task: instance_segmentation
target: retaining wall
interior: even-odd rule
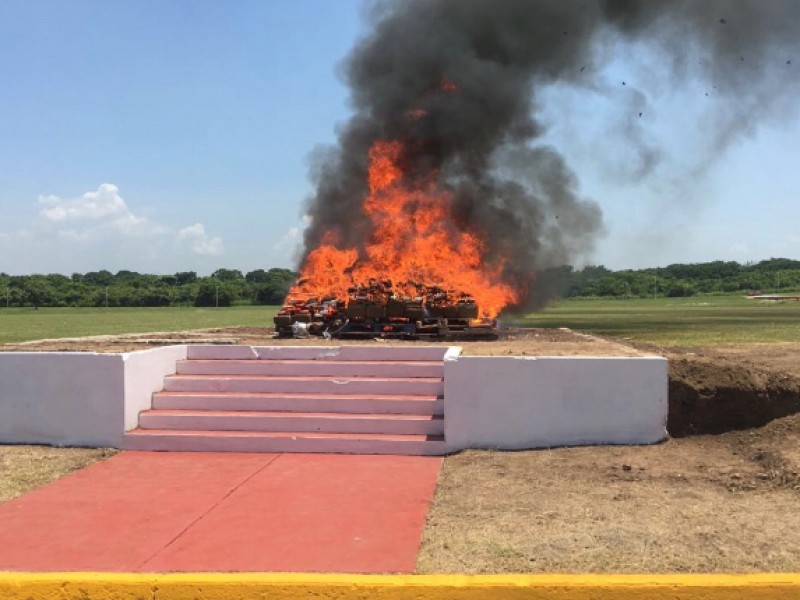
[[[668,408],[668,383],[667,360],[660,357],[483,357],[462,356],[445,361],[445,439],[450,449],[481,448],[516,449],[588,444],[628,444],[652,443],[665,439]]]
[[[667,399],[667,360],[660,357],[604,358],[586,357],[460,357],[459,347],[434,349],[445,361],[445,440],[449,451],[471,448],[519,449],[565,445],[654,443],[666,437]],[[68,353],[0,353],[0,443],[36,443],[58,445],[121,447],[124,431],[136,428],[139,411],[150,409],[152,393],[162,389],[164,376],[174,373],[177,359],[209,357],[222,351],[217,347],[180,345],[124,354]],[[304,352],[319,359],[364,360],[395,351],[389,347],[294,348],[238,347],[243,357],[276,358],[288,353]],[[424,347],[398,348],[400,354],[425,351]],[[236,348],[226,347],[226,355]]]
[[[89,353],[0,353],[0,442],[81,446],[118,447],[122,439],[123,409],[123,365],[121,356]]]
[[[163,389],[165,376],[176,373],[176,362],[187,358],[187,345],[180,345],[122,354],[124,369],[124,431],[135,429],[138,425],[138,417],[140,412],[152,408],[152,394]]]
[[[139,411],[150,407],[152,392],[162,389],[164,375],[175,372],[175,361],[186,356],[186,346],[175,346],[122,354],[36,352],[24,353],[0,353],[0,443],[25,444],[44,444],[60,446],[121,447],[124,430],[135,428]]]

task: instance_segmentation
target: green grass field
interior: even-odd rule
[[[36,311],[29,309],[0,309],[0,343],[5,343],[47,338],[79,337],[93,335],[171,331],[219,327],[248,326],[272,326],[272,319],[278,308],[269,306],[243,306],[226,308],[43,308]]]
[[[516,324],[534,327],[562,327],[663,345],[694,345],[789,341],[800,341],[800,302],[770,303],[747,300],[738,296],[701,296],[688,298],[626,299],[572,299],[555,303],[544,311],[513,320]],[[150,332],[238,326],[270,326],[277,307],[242,306],[229,308],[105,308],[0,309],[0,343],[16,342],[37,339],[109,334]]]
[[[748,300],[740,296],[698,296],[686,298],[627,299],[574,299],[557,302],[542,312],[531,314],[517,323],[537,327],[562,327],[663,345],[684,345],[689,346],[765,342],[800,341],[800,303],[791,301],[776,303]]]

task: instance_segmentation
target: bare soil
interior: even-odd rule
[[[800,439],[800,415],[779,419],[760,429],[714,436],[686,437],[647,447],[590,447],[518,452],[468,451],[446,459],[427,524],[418,563],[419,572],[499,573],[504,572],[719,572],[796,571],[800,566],[800,487],[797,446]]]
[[[774,419],[800,412],[800,377],[792,371],[783,371],[723,356],[682,356],[667,352],[669,363],[669,406],[668,430],[672,436],[682,436],[701,433],[719,433],[763,425]],[[800,358],[800,350],[793,355],[796,362]]]
[[[654,446],[565,448],[519,452],[467,451],[446,459],[429,518],[418,563],[419,572],[499,573],[504,572],[735,572],[796,571],[800,569],[800,411],[800,342],[682,349],[637,345],[641,351],[666,356],[669,360],[669,441]]]
[[[0,345],[0,351],[60,351],[127,352],[165,345],[187,343],[196,344],[295,345],[328,346],[373,344],[378,345],[437,345],[446,346],[461,345],[465,355],[522,355],[559,356],[572,355],[619,356],[638,356],[648,354],[647,350],[638,349],[615,341],[579,333],[566,329],[513,329],[504,331],[498,340],[442,341],[410,341],[387,339],[333,340],[316,337],[303,339],[277,338],[273,328],[238,327],[177,332],[157,332],[142,334],[113,335],[45,340]]]

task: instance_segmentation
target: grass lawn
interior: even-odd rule
[[[243,306],[227,308],[172,308],[43,308],[36,311],[32,309],[0,309],[0,344],[48,338],[79,337],[93,335],[153,332],[158,331],[177,331],[206,328],[244,326],[272,326],[272,319],[278,308],[270,306]]]
[[[535,327],[567,327],[572,329],[668,346],[672,345],[689,346],[771,342],[785,342],[800,341],[800,302],[791,301],[776,303],[748,300],[740,296],[698,296],[686,298],[627,299],[573,299],[556,302],[542,312],[529,315],[516,321],[520,325]]]
[[[560,327],[669,346],[676,345],[686,346],[800,341],[800,302],[769,303],[744,299],[740,296],[697,296],[688,298],[627,299],[573,299],[556,302],[545,310],[513,321],[522,326],[554,328]],[[13,343],[27,340],[107,334],[136,333],[241,326],[271,326],[273,316],[279,307],[259,306],[241,306],[229,308],[80,308],[0,309],[0,343]]]

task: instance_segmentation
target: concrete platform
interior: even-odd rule
[[[0,410],[0,441],[113,447],[140,450],[259,452],[354,452],[374,454],[397,452],[431,455],[471,448],[524,449],[565,445],[655,443],[665,438],[668,407],[668,371],[666,358],[641,354],[605,356],[462,356],[460,347],[377,344],[367,345],[186,346],[162,348],[122,355],[71,355],[67,353],[0,353]],[[391,419],[393,415],[443,416],[443,438],[439,419]],[[157,411],[187,411],[181,415]]]
[[[162,453],[124,452],[0,506],[0,571],[67,572],[83,571],[128,572],[243,572],[247,571],[385,573],[413,572],[421,533],[442,461],[438,458],[394,456]]]

